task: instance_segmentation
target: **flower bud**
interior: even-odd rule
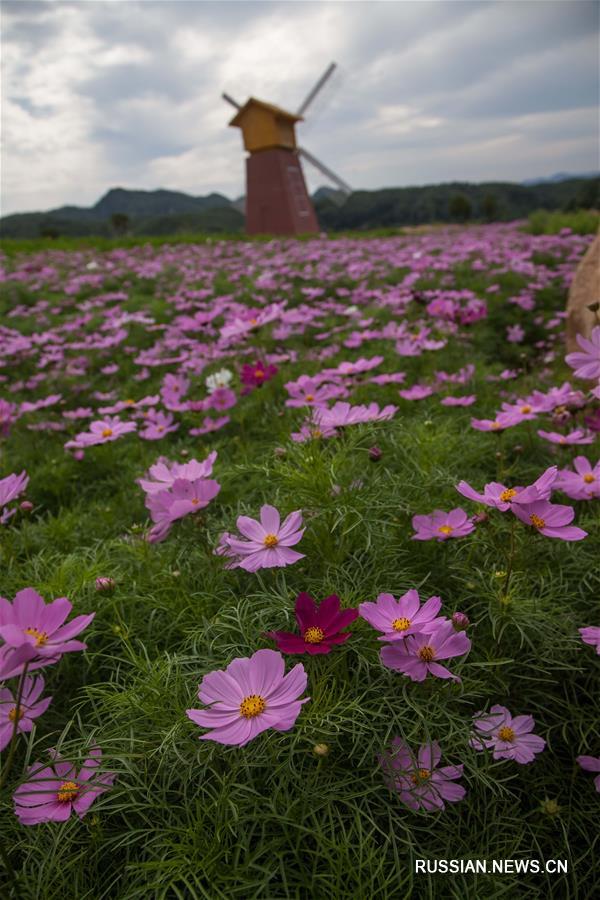
[[[329,745],[325,743],[319,743],[313,746],[313,753],[318,757],[324,757],[328,755],[330,751]]]
[[[381,460],[383,454],[381,449],[377,446],[373,446],[368,450],[369,459],[374,462],[377,462]]]
[[[462,631],[467,629],[470,624],[470,621],[467,615],[459,611],[452,614],[451,619],[453,626],[456,631]]]
[[[553,817],[557,815],[560,812],[561,808],[556,800],[549,799],[545,799],[541,805],[541,811],[547,815]]]
[[[95,582],[95,586],[96,590],[102,592],[102,591],[107,592],[114,590],[115,586],[115,582],[113,578],[104,576],[96,578]]]
[[[485,512],[481,512],[472,516],[471,519],[474,524],[481,524],[487,521],[489,517]]]
[[[287,452],[286,448],[280,447],[276,447],[273,452],[276,457],[281,458],[285,456],[286,456]]]
[[[20,509],[24,512],[30,512],[33,508],[33,503],[27,500],[25,500],[20,503]]]

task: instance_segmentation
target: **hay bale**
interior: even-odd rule
[[[566,330],[567,352],[573,352],[579,350],[576,340],[576,335],[580,334],[589,339],[593,327],[600,322],[597,311],[587,308],[591,305],[597,304],[600,300],[600,234],[597,235],[579,264],[569,291],[567,310]]]

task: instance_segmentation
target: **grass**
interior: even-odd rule
[[[570,229],[573,233],[581,235],[594,234],[598,231],[600,223],[600,212],[596,210],[586,210],[582,209],[574,212],[551,212],[544,210],[539,210],[529,215],[527,228],[533,235],[552,234],[558,234],[564,229]]]
[[[180,430],[155,444],[133,436],[89,450],[80,462],[64,452],[65,432],[28,431],[27,423],[60,419],[61,408],[42,410],[19,421],[1,446],[2,475],[27,468],[34,512],[17,516],[1,533],[3,597],[31,584],[46,597],[69,596],[77,613],[96,611],[84,654],[70,654],[44,672],[54,701],[27,740],[20,739],[16,766],[1,802],[0,837],[18,877],[19,896],[44,900],[196,900],[322,900],[420,898],[591,898],[598,890],[598,799],[591,776],[576,766],[578,753],[598,754],[598,656],[578,638],[577,627],[596,624],[598,516],[593,503],[575,502],[577,522],[590,536],[579,544],[550,540],[519,527],[511,590],[504,590],[510,521],[496,512],[469,537],[441,544],[412,542],[411,515],[460,506],[475,511],[454,489],[462,477],[478,488],[491,479],[526,485],[551,464],[567,465],[579,451],[594,460],[593,448],[559,449],[537,437],[547,418],[494,435],[470,428],[470,417],[494,415],[504,389],[521,397],[569,378],[557,332],[543,327],[565,304],[565,279],[588,244],[578,236],[534,237],[503,226],[465,235],[390,237],[276,247],[232,244],[225,260],[211,245],[132,249],[120,260],[109,247],[50,250],[43,244],[9,256],[8,269],[26,273],[25,264],[57,269],[38,290],[31,275],[3,284],[4,311],[23,309],[4,323],[24,334],[60,329],[80,317],[86,301],[118,289],[127,293],[121,309],[151,313],[159,324],[173,321],[176,298],[206,286],[252,307],[261,291],[253,285],[262,271],[282,268],[288,306],[320,305],[301,292],[307,286],[324,286],[329,297],[346,288],[373,329],[404,317],[384,302],[406,278],[414,250],[431,257],[411,289],[469,290],[488,299],[488,318],[459,330],[438,352],[398,359],[390,340],[377,339],[319,362],[312,352],[331,344],[314,336],[348,320],[331,312],[317,325],[276,341],[269,325],[249,339],[256,352],[297,351],[269,384],[241,398],[226,429],[197,440],[187,434],[199,416],[179,414]],[[326,657],[304,657],[310,699],[290,732],[268,731],[241,750],[197,740],[199,731],[185,716],[203,675],[270,644],[264,631],[294,628],[293,599],[303,589],[319,599],[335,591],[351,607],[384,591],[399,595],[411,587],[442,597],[444,615],[462,609],[471,619],[472,652],[449,666],[463,678],[461,684],[429,679],[420,685],[380,666],[378,636],[361,618],[352,625],[352,639]],[[474,362],[474,381],[456,393],[477,393],[476,407],[444,408],[436,396],[414,403],[399,399],[396,385],[355,384],[351,402],[397,403],[400,411],[387,423],[356,426],[330,441],[295,444],[288,439],[304,412],[285,408],[285,382],[343,360],[383,354],[382,371],[407,371],[407,385]],[[24,828],[12,813],[11,794],[27,767],[53,746],[75,761],[96,741],[117,781],[83,819]],[[142,538],[147,516],[137,480],[158,457],[203,459],[212,448],[219,452],[214,474],[223,489],[207,509],[176,524],[165,543],[150,545]],[[467,798],[434,815],[412,812],[386,787],[376,758],[396,734],[412,746],[438,739],[445,764],[463,763]],[[222,531],[232,531],[239,513],[255,516],[264,502],[305,513],[306,533],[299,548],[306,558],[284,570],[228,571],[212,552]],[[118,398],[155,393],[166,369],[154,369],[140,386],[133,358],[121,348],[91,351],[83,379],[57,365],[37,387],[5,394],[12,402],[62,392],[69,408],[92,402],[94,392],[114,390]],[[472,713],[496,703],[533,716],[548,748],[529,766],[493,759],[468,748]],[[418,859],[567,859],[567,874],[416,876],[413,862]],[[102,286],[64,292],[91,257],[119,263]],[[19,355],[4,369],[5,387],[33,376],[39,357]],[[199,398],[206,374],[222,364],[236,370],[245,358],[242,345],[192,378],[191,397]],[[536,283],[540,322],[507,300]],[[125,344],[147,350],[157,334],[134,323]],[[501,340],[508,323],[524,326],[527,340],[518,346]],[[163,270],[150,278],[139,274],[142,258],[162,259]],[[93,584],[99,575],[115,578],[115,592],[97,593]],[[487,378],[516,365],[521,374],[503,385]],[[99,333],[97,312],[74,332]],[[413,325],[425,312],[413,301],[405,314]],[[113,376],[99,371],[114,359],[121,367]],[[525,270],[511,255],[517,245],[526,256]],[[380,463],[368,459],[374,443],[383,450]],[[5,872],[4,896],[18,893]],[[324,742],[330,751],[319,757],[313,749]],[[554,347],[555,361],[541,361]],[[231,276],[246,265],[243,280]]]

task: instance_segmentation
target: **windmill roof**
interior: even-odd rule
[[[302,121],[303,117],[287,111],[280,107],[252,97],[250,97],[244,105],[236,114],[230,122],[230,126],[239,126],[243,117],[248,110],[254,106],[257,106],[271,112],[279,118],[283,118],[293,122]]]

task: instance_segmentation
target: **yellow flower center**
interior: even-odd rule
[[[443,534],[451,534],[453,530],[453,527],[448,525],[443,525],[438,528],[439,532]]]
[[[31,627],[25,629],[25,634],[27,634],[36,637],[36,646],[42,646],[47,643],[48,637],[47,632],[41,631],[35,628]]]
[[[256,369],[254,372],[254,376],[259,379],[260,379],[264,378],[265,374],[265,372],[261,369]]]
[[[322,431],[318,429],[314,429],[311,431],[311,435],[313,438],[317,438],[317,439],[322,437]]]
[[[102,437],[107,437],[112,436],[113,432],[114,431],[110,428],[105,428],[102,432]]]
[[[124,401],[127,405],[134,405],[136,401],[134,399],[130,398],[129,398]]]
[[[535,514],[530,514],[530,520],[532,525],[537,528],[540,529],[544,528],[546,524],[544,519],[540,517]]]
[[[199,502],[199,498],[192,498],[191,502],[193,505],[197,505],[200,501]]]
[[[251,318],[249,321],[251,325],[256,325],[258,321],[256,318]]]
[[[517,493],[516,489],[505,489],[500,495],[500,500],[504,502],[510,501]]]
[[[567,441],[565,437],[561,437],[559,441],[560,444],[562,445],[566,445],[567,443]]]
[[[410,627],[411,622],[408,618],[404,617],[400,617],[392,621],[392,628],[396,631],[401,631],[405,630]]]
[[[497,430],[501,428],[501,426],[499,422],[495,421],[493,422],[492,422],[490,426],[490,430]]]
[[[312,626],[307,628],[303,636],[305,641],[312,644],[320,643],[324,638],[324,633],[322,629],[316,626]]]
[[[498,736],[502,741],[511,742],[515,739],[515,733],[513,729],[507,726],[503,726],[503,727],[499,729]]]
[[[433,660],[435,656],[435,652],[434,648],[429,645],[425,645],[418,650],[418,655],[421,660],[425,662],[429,662]]]
[[[253,718],[262,713],[266,707],[266,702],[260,695],[250,695],[244,699],[240,705],[240,712],[243,717],[248,719]]]
[[[62,783],[57,793],[57,800],[60,802],[65,802],[74,800],[77,798],[80,788],[75,782],[69,781]]]
[[[265,536],[263,543],[265,547],[270,548],[275,547],[279,542],[279,538],[275,535],[270,533]]]
[[[594,475],[590,474],[592,473],[588,473],[583,476],[583,481],[588,484],[592,483],[596,480]]]
[[[411,777],[413,784],[418,785],[430,779],[431,775],[430,770],[424,768],[420,768],[413,773]]]
[[[525,405],[520,408],[521,413],[527,414],[531,412],[533,408],[529,405]]]
[[[8,713],[8,720],[14,723],[16,719],[20,720],[24,716],[25,712],[23,708],[20,708],[17,717],[17,710],[16,706],[11,708]]]
[[[314,395],[310,394],[307,394],[305,398],[307,400],[305,401],[311,402],[315,400]]]
[[[158,427],[157,425],[157,430],[160,432],[164,431],[164,426],[160,425]]]

